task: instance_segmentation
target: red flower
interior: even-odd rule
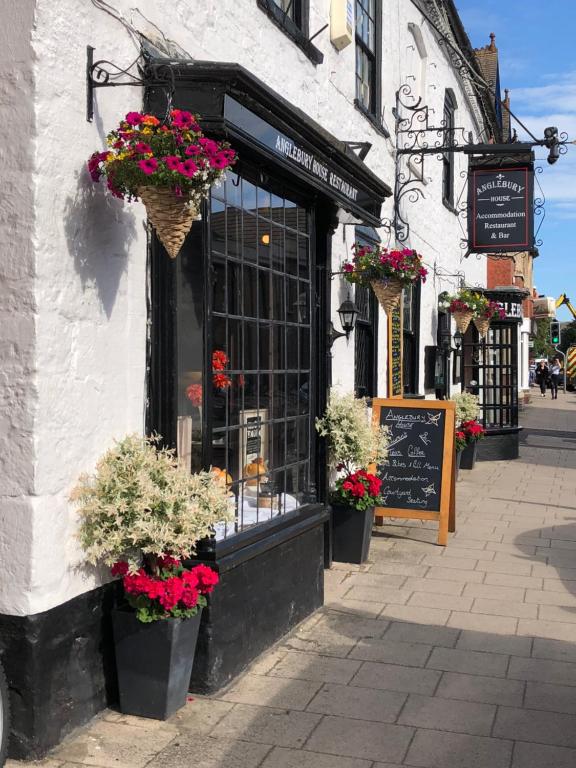
[[[219,575],[212,569],[204,565],[199,565],[192,569],[191,573],[195,575],[198,580],[199,590],[202,594],[208,594],[212,592],[214,587],[219,583]]]
[[[224,351],[220,350],[215,350],[212,355],[212,367],[214,371],[224,370],[228,362],[228,356]]]
[[[163,158],[163,160],[169,170],[174,171],[178,170],[181,163],[180,157],[176,155],[168,156]]]
[[[118,576],[125,576],[128,572],[129,567],[127,562],[123,561],[117,561],[111,568],[111,575],[115,577]]]
[[[139,154],[151,154],[152,150],[150,146],[144,142],[140,141],[134,145],[134,151]]]
[[[179,566],[181,562],[179,559],[168,554],[158,558],[158,563],[161,569],[170,569],[175,568]]]
[[[202,384],[195,383],[187,387],[186,391],[186,395],[191,402],[195,407],[200,407],[202,404]]]
[[[179,164],[177,169],[179,173],[186,177],[191,178],[199,171],[198,166],[192,159],[188,159],[183,162]]]
[[[172,577],[163,583],[163,594],[159,595],[158,598],[160,603],[165,610],[169,611],[173,609],[181,599],[184,589],[184,585],[182,581],[179,577]]]
[[[185,607],[189,609],[195,607],[197,604],[199,595],[199,591],[195,588],[186,584],[184,584],[181,601]]]
[[[214,373],[212,379],[213,377],[213,382],[214,386],[218,389],[224,390],[230,387],[232,383],[231,379],[227,375],[220,373]]]

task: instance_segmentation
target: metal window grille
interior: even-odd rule
[[[469,389],[478,394],[481,407],[482,421],[485,428],[495,430],[516,427],[518,423],[518,395],[517,362],[518,351],[516,342],[517,328],[515,324],[493,323],[489,330],[485,341],[464,344],[464,367],[465,381]]]
[[[369,113],[376,114],[376,83],[377,75],[376,68],[377,64],[376,47],[377,43],[376,14],[376,0],[356,0],[356,99]]]
[[[218,533],[222,538],[296,509],[311,501],[311,442],[314,438],[312,419],[311,373],[310,368],[312,333],[310,228],[311,212],[278,189],[272,192],[235,174],[229,174],[225,185],[212,191],[210,220],[211,248],[210,258],[213,275],[211,329],[213,353],[223,352],[227,360],[225,370],[220,372],[228,379],[210,387],[211,463],[231,474],[237,521]]]
[[[355,331],[355,389],[357,397],[376,397],[376,364],[377,360],[376,335],[377,309],[373,292],[368,287],[356,286],[355,291],[355,303],[358,310]]]

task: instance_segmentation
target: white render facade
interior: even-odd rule
[[[21,0],[3,21],[5,67],[12,71],[3,108],[11,123],[15,116],[27,126],[6,155],[13,165],[11,211],[3,214],[3,343],[4,397],[0,549],[10,564],[9,577],[0,582],[0,612],[24,615],[43,611],[99,584],[99,575],[76,567],[81,558],[74,538],[75,518],[67,496],[79,473],[91,469],[97,457],[118,436],[144,428],[146,360],[146,234],[143,206],[121,204],[91,184],[84,165],[89,153],[104,146],[105,134],[127,110],[141,106],[141,89],[123,88],[98,90],[94,123],[85,119],[86,45],[95,46],[95,56],[127,67],[138,53],[132,39],[121,23],[93,5],[67,0]],[[138,7],[150,25],[123,0],[115,0],[113,7],[145,33],[153,32],[153,24],[197,59],[238,62],[342,141],[370,141],[366,165],[393,188],[395,164],[393,107],[397,88],[407,82],[431,109],[430,124],[440,124],[446,89],[452,90],[456,101],[456,124],[480,140],[487,132],[468,84],[459,76],[414,3],[409,0],[382,3],[382,115],[391,138],[384,138],[355,106],[354,42],[339,52],[330,44],[328,28],[315,41],[325,58],[317,67],[254,3],[208,2],[195,9],[185,0],[162,7],[153,0],[142,0]],[[423,393],[424,347],[436,344],[438,294],[457,290],[460,272],[467,286],[485,286],[485,258],[463,258],[459,218],[441,202],[442,163],[431,155],[424,160],[423,198],[403,208],[412,230],[405,245],[421,252],[430,273],[421,298],[418,391]],[[354,384],[354,338],[334,345],[333,384],[351,390]],[[338,271],[354,240],[353,227],[339,226],[333,237],[333,271]],[[386,316],[380,311],[378,394],[386,396]],[[312,33],[329,21],[329,2],[311,2],[309,28]],[[333,324],[340,329],[336,311],[348,288],[337,276],[332,285]],[[456,196],[462,191],[466,157],[455,155]],[[392,218],[392,198],[382,208],[383,217]],[[381,239],[393,245],[394,236],[382,228]]]

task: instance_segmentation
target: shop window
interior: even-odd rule
[[[381,40],[380,36],[381,18],[380,0],[356,0],[355,12],[356,24],[355,40],[356,44],[356,104],[361,110],[374,119],[379,120],[380,82],[380,50]]]
[[[443,202],[451,208],[454,204],[454,152],[444,152],[442,156],[443,169],[442,182],[442,194]],[[454,97],[450,91],[446,91],[443,111],[444,133],[444,145],[450,147],[454,145],[455,112],[456,108],[456,103]]]
[[[178,455],[192,470],[202,463],[218,468],[226,475],[237,519],[216,533],[220,539],[293,511],[311,501],[312,441],[314,436],[311,391],[312,296],[309,210],[284,191],[268,189],[230,172],[224,185],[214,188],[210,204],[210,239],[211,311],[207,314],[207,338],[211,338],[203,375],[198,353],[203,344],[195,331],[199,304],[194,305],[194,265],[202,262],[197,252],[179,257],[177,268],[178,382],[184,396],[178,398]]]

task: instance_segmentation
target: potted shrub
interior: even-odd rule
[[[316,428],[319,434],[328,440],[329,454],[329,465],[333,472],[332,515],[333,557],[338,561],[360,563],[367,560],[375,507],[379,502],[380,480],[367,469],[373,464],[378,465],[386,459],[390,433],[386,427],[373,428],[366,402],[349,394],[344,395],[332,391],[324,416],[316,421]]]
[[[357,563],[364,563],[368,558],[372,528],[374,520],[374,507],[380,504],[380,490],[382,481],[373,474],[362,469],[336,479],[335,489],[331,495],[331,505],[333,513],[333,559],[340,562]]]
[[[206,597],[218,582],[218,574],[204,565],[188,568],[184,561],[194,553],[196,541],[212,535],[215,524],[230,518],[227,488],[211,471],[191,474],[180,466],[172,450],[158,448],[159,437],[147,438],[131,435],[120,441],[99,460],[93,477],[82,475],[71,497],[79,507],[80,522],[79,539],[90,563],[110,565],[112,576],[122,576],[122,597],[112,615],[121,712],[164,720],[185,703],[192,667],[202,608],[206,605]]]
[[[466,446],[462,452],[460,467],[467,470],[472,470],[475,465],[477,453],[477,441],[485,437],[485,431],[482,425],[476,419],[462,422],[459,429],[464,433],[466,441]]]
[[[481,338],[485,337],[490,327],[492,320],[499,319],[505,319],[506,313],[501,304],[492,300],[487,300],[487,305],[483,310],[479,308],[479,314],[473,318],[473,321]]]
[[[105,179],[109,191],[116,197],[130,201],[141,199],[145,206],[149,220],[171,258],[176,257],[198,211],[201,202],[208,194],[210,189],[236,161],[235,153],[227,142],[217,142],[204,136],[198,124],[198,117],[185,110],[172,109],[167,120],[161,121],[154,115],[130,111],[115,129],[107,135],[108,150],[93,152],[87,164],[93,181]]]
[[[379,245],[362,245],[355,243],[352,248],[353,252],[352,259],[343,263],[343,271],[345,279],[350,283],[371,287],[384,310],[390,314],[399,302],[404,287],[421,282],[425,282],[427,271],[423,265],[422,258],[414,249],[390,250]]]

